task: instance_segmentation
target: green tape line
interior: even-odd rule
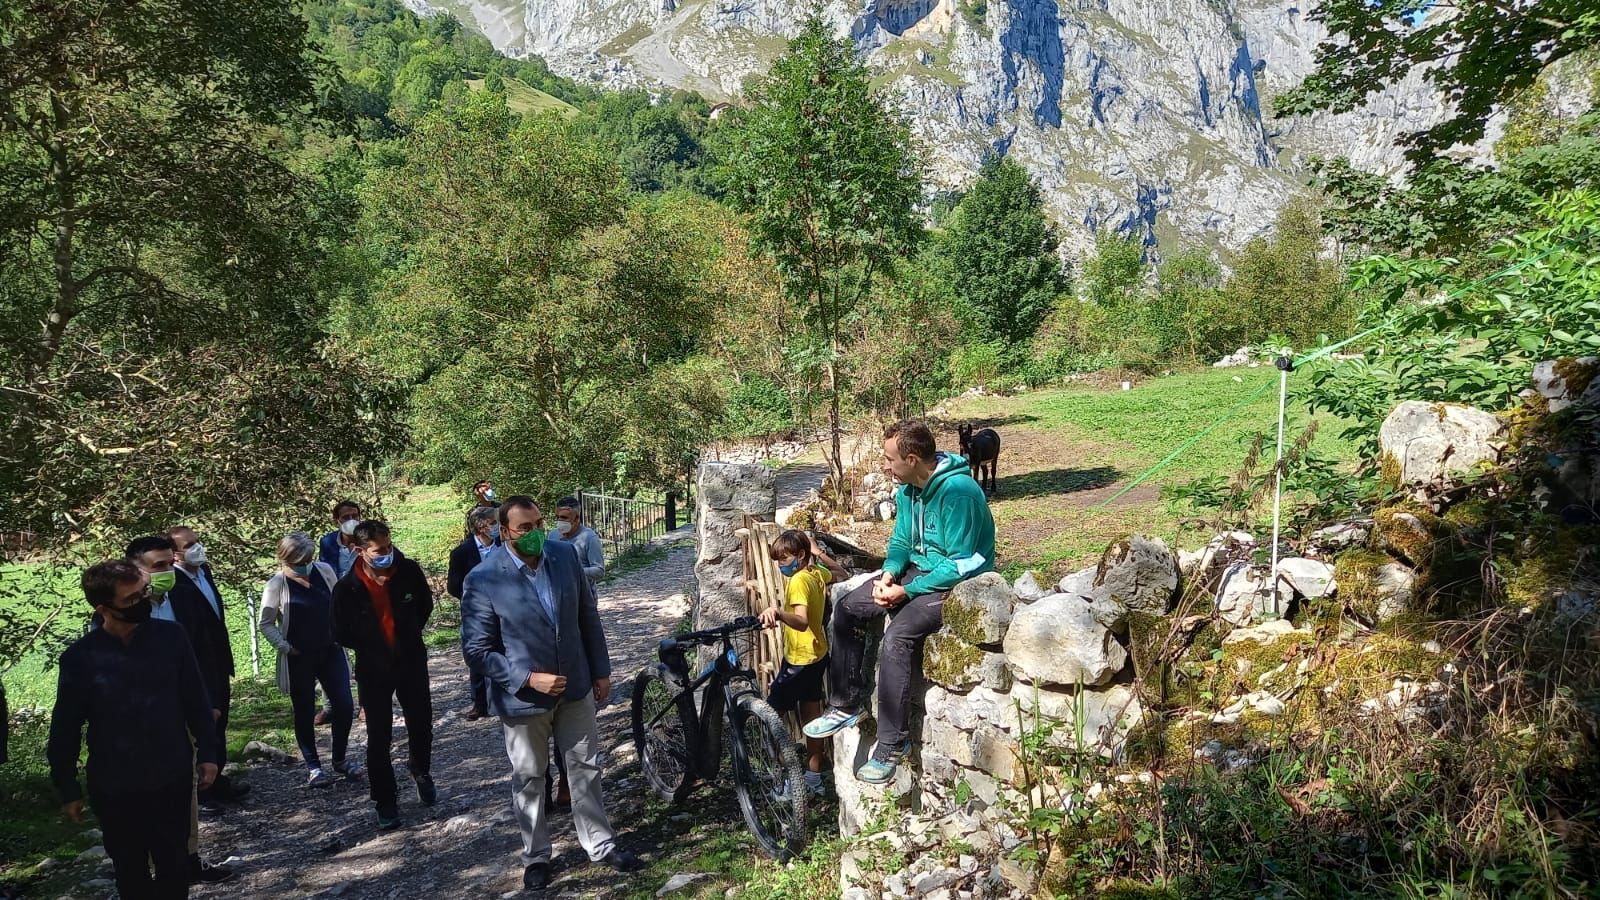
[[[1220,417],[1187,440],[1120,490],[1093,508],[1102,509],[1127,493],[1173,461],[1184,452],[1260,396],[1278,380],[1275,373],[1273,378],[1266,381],[1255,391],[1228,410]]]

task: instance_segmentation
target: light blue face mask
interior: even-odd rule
[[[490,533],[490,538],[491,542],[497,542],[500,540],[501,532],[499,525],[497,524],[492,526]]]
[[[392,566],[395,558],[395,553],[391,550],[389,553],[368,561],[373,568],[380,569],[386,569]]]
[[[797,560],[787,564],[781,564],[779,567],[781,573],[786,577],[792,577],[798,573],[803,567],[803,563]]]
[[[303,577],[309,577],[314,569],[315,564],[312,560],[304,563],[290,566],[291,571],[298,576]]]

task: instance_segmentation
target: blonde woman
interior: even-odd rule
[[[334,777],[321,767],[313,721],[318,710],[314,689],[319,682],[331,705],[333,773],[354,778],[362,774],[361,767],[345,759],[353,715],[349,668],[343,649],[333,640],[332,615],[332,589],[338,578],[330,565],[316,560],[317,543],[306,533],[294,532],[284,537],[277,547],[278,572],[268,581],[263,593],[260,631],[278,651],[278,687],[291,697],[296,741],[309,772],[309,785],[316,787],[330,784]]]

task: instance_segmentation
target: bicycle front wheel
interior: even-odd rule
[[[631,720],[634,743],[643,773],[652,790],[664,799],[677,802],[686,794],[691,783],[692,758],[689,744],[692,718],[692,699],[680,694],[663,666],[644,668],[635,678],[631,702]]]
[[[734,727],[732,745],[736,792],[745,822],[765,854],[784,862],[804,849],[806,820],[806,793],[803,772],[794,742],[780,716],[768,703],[756,696],[747,694],[739,697],[730,717]]]

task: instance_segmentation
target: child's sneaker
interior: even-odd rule
[[[852,713],[831,707],[825,714],[805,724],[803,731],[807,737],[821,739],[829,737],[843,729],[857,724],[861,718],[861,712]]]
[[[358,763],[346,761],[342,761],[333,763],[334,771],[339,775],[348,779],[357,780],[361,779],[365,774],[364,768]]]
[[[898,744],[886,745],[879,743],[871,758],[857,770],[856,775],[859,780],[872,784],[883,784],[891,780],[899,764],[905,758],[911,743],[907,740]]]

